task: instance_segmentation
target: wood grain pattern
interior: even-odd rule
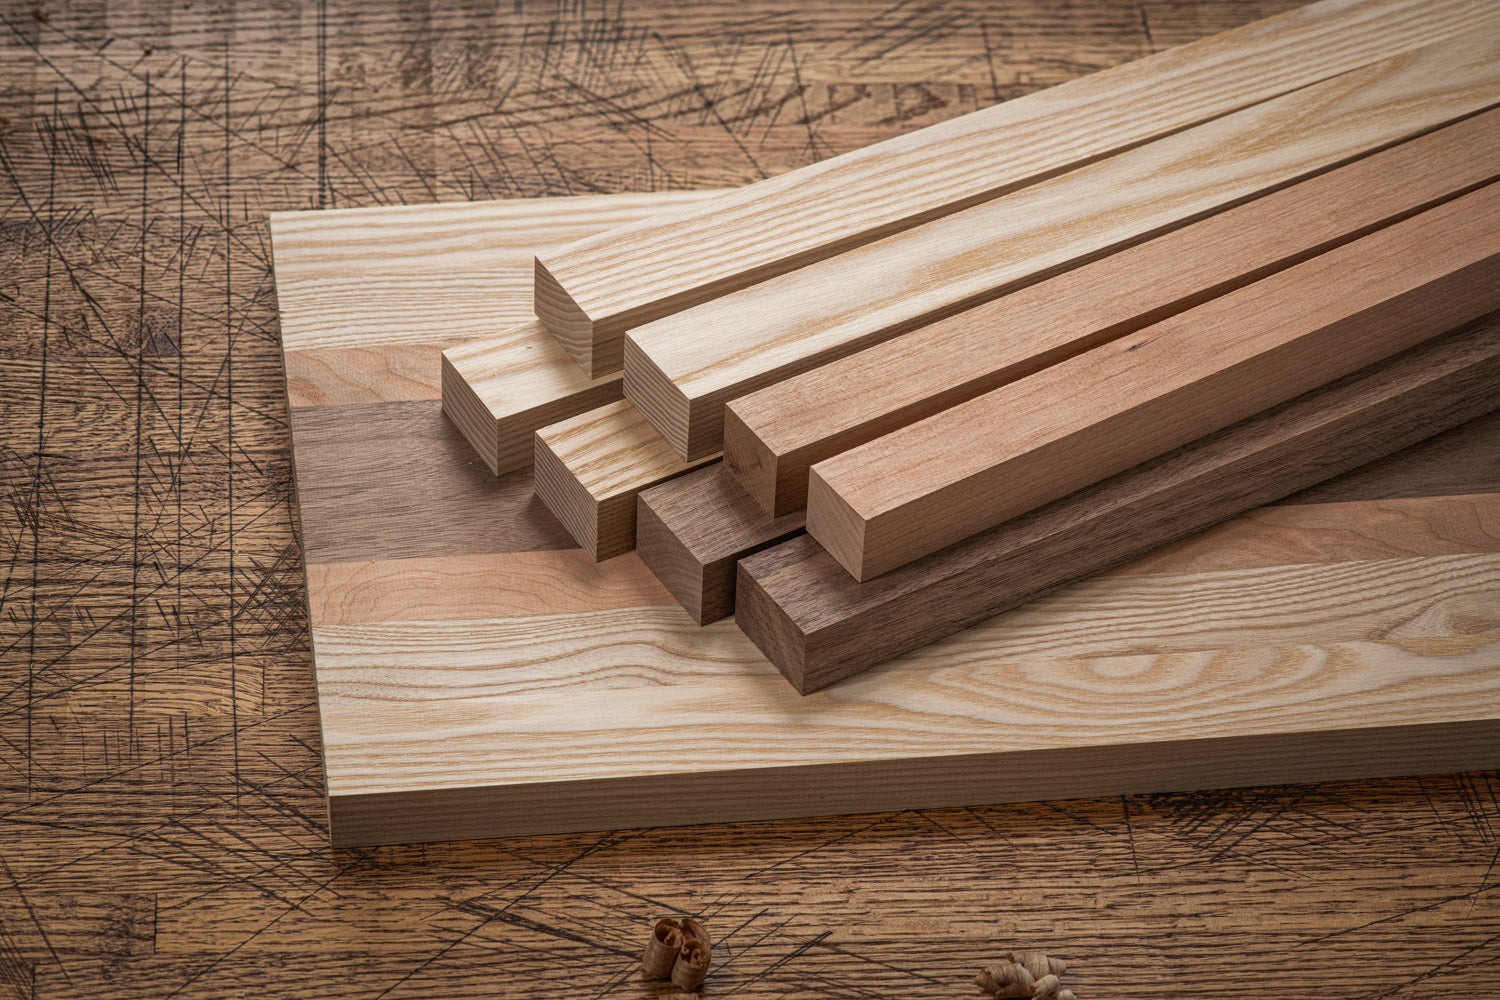
[[[810,465],[1227,292],[1495,179],[1500,173],[1500,111],[1489,111],[1278,191],[730,402],[725,413],[724,452],[728,472],[768,513],[779,516],[805,506]]]
[[[685,458],[721,450],[724,404],[737,397],[1194,220],[1201,216],[1490,106],[1500,101],[1500,28],[1487,26],[1406,55],[1368,66],[1180,132],[1093,164],[637,328],[626,336],[625,393]]]
[[[810,470],[807,529],[858,581],[871,578],[1296,396],[1500,307],[1500,185],[1489,185],[1030,376],[816,464]]]
[[[1035,946],[1071,960],[1083,998],[1261,1000],[1268,995],[1384,995],[1395,1000],[1492,995],[1500,904],[1493,832],[1500,815],[1500,772],[1471,772],[744,823],[337,850],[329,847],[329,790],[337,825],[346,817],[339,770],[325,774],[317,698],[320,610],[346,607],[366,619],[414,614],[508,615],[533,580],[539,595],[584,600],[595,585],[629,603],[626,576],[651,583],[633,555],[596,565],[578,549],[493,555],[494,581],[452,567],[469,556],[413,557],[414,604],[400,611],[403,557],[368,567],[352,532],[341,541],[350,560],[303,573],[292,468],[305,492],[361,446],[362,420],[333,424],[318,466],[288,419],[265,211],[580,193],[741,184],[1292,7],[1294,0],[994,0],[876,5],[850,0],[474,6],[401,0],[149,5],[102,2],[8,6],[0,20],[0,262],[0,493],[5,496],[0,718],[0,995],[9,1000],[190,1000],[317,995],[335,1000],[456,997],[631,996],[645,927],[664,912],[705,915],[721,954],[704,993],[750,1000],[843,996],[960,997],[996,950]],[[1385,496],[1497,490],[1497,437],[1463,435],[1355,484]],[[291,390],[330,405],[408,400],[418,369],[372,345],[358,373],[320,364]],[[468,787],[428,815],[449,836],[482,828],[482,787]],[[433,466],[430,488],[444,496],[481,464],[432,403],[430,421],[457,449],[452,469]],[[654,646],[603,646],[595,662],[652,662]],[[372,489],[343,512],[376,526],[381,495]],[[1366,496],[1344,490],[1348,520],[1336,536],[1357,534]],[[386,302],[369,295],[353,304],[375,330]],[[423,364],[426,400],[437,400],[437,349]],[[372,722],[400,686],[376,690],[370,671]],[[1345,641],[1334,626],[1303,625],[1318,644]],[[522,228],[547,243],[546,202]],[[650,606],[695,631],[661,590]],[[358,603],[330,588],[354,579]],[[505,530],[481,507],[470,520]],[[1042,775],[1031,797],[1061,788]],[[514,279],[529,282],[530,247]]]
[[[534,471],[536,495],[595,560],[604,560],[629,551],[635,547],[636,497],[641,490],[689,471],[713,457],[684,463],[629,403],[622,400],[540,429],[534,436]]]
[[[619,375],[591,379],[580,372],[554,338],[534,320],[495,338],[470,342],[442,352],[442,397],[444,411],[495,474],[499,475],[532,465],[535,433],[542,428],[623,398]]]
[[[859,584],[810,536],[798,537],[739,562],[736,604],[737,623],[800,691],[815,690],[1048,591],[1078,577],[1142,555],[1160,546],[1484,413],[1496,407],[1494,387],[1500,374],[1500,319],[1493,317],[1235,426],[868,583]]]
[[[446,556],[570,547],[572,539],[534,495],[531,477],[522,471],[496,480],[442,411],[438,399],[292,409],[289,422],[299,461],[330,472],[297,480],[301,545],[309,564]]]
[[[640,558],[699,625],[708,624],[733,614],[735,567],[738,559],[801,532],[805,522],[799,511],[777,518],[768,517],[727,474],[722,463],[717,463],[641,492],[637,498],[636,543]]]
[[[681,211],[538,255],[536,266],[536,312],[591,377],[619,370],[623,331],[692,305],[1126,148],[1444,37],[1496,13],[1481,2],[1374,0],[1362,4],[1320,3],[1032,95],[771,178],[694,210]],[[1005,137],[998,153],[995,135]]]

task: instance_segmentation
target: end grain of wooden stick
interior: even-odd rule
[[[780,516],[805,506],[811,465],[1227,292],[1500,177],[1500,110],[1492,110],[1356,161],[777,384],[728,403],[725,417],[724,460],[728,472],[768,514]]]
[[[622,380],[617,374],[593,380],[582,374],[556,340],[535,320],[509,330],[496,337],[450,348],[442,352],[442,408],[496,476],[532,465],[534,433],[541,428],[622,398]]]
[[[807,694],[1078,580],[1401,449],[1500,407],[1500,313],[1372,367],[871,581],[858,584],[810,537],[803,534],[739,562],[736,595],[736,623],[800,692]]]
[[[541,254],[536,261],[536,313],[592,377],[619,369],[623,331],[676,311],[1163,135],[1445,37],[1497,14],[1485,0],[1334,0],[1317,3],[750,185],[697,208],[681,210]]]
[[[1376,63],[1172,135],[635,329],[626,337],[625,393],[683,456],[691,458],[722,450],[724,404],[750,392],[1176,228],[1219,210],[1500,103],[1500,26],[1499,22],[1385,62]]]
[[[812,466],[806,529],[859,581],[872,578],[1407,348],[1500,307],[1500,183],[1433,208],[1238,290]]]
[[[641,559],[700,626],[733,614],[735,566],[739,559],[802,531],[804,520],[800,512],[774,519],[766,515],[725,473],[722,463],[715,463],[641,492],[637,499],[636,548]]]
[[[710,459],[684,463],[628,402],[619,401],[543,428],[534,435],[535,493],[593,559],[604,560],[631,550],[635,546],[636,496],[641,490],[692,470]]]

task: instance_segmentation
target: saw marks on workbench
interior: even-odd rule
[[[736,996],[964,995],[973,968],[1001,947],[1040,945],[1074,960],[1082,996],[1262,997],[1269,990],[1405,997],[1483,995],[1496,981],[1498,780],[1482,774],[350,851],[329,851],[266,226],[269,210],[734,184],[1287,8],[1290,2],[751,5],[506,7],[502,17],[407,2],[315,3],[263,11],[214,3],[66,5],[52,1],[44,23],[22,1],[0,4],[0,562],[0,994],[27,1000],[319,995],[354,999],[491,995],[632,995],[646,921],[679,908],[707,916],[723,966],[709,984]],[[481,579],[517,560],[556,560],[574,581],[576,550],[434,559],[410,579]],[[608,566],[572,599],[666,605],[642,574]],[[1476,490],[1472,440],[1431,463],[1427,494]],[[476,602],[530,608],[500,577],[473,591]],[[351,586],[350,620],[385,616],[376,590]],[[389,362],[405,385],[435,385],[409,360]],[[321,568],[328,573],[376,573],[352,560]]]

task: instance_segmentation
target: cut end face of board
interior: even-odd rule
[[[629,402],[622,400],[540,429],[535,436],[535,494],[594,559],[604,560],[631,550],[636,545],[636,499],[639,491],[682,475],[707,461],[684,463]]]
[[[883,571],[887,567],[873,568],[867,557],[871,547],[867,543],[867,537],[875,520],[860,513],[823,477],[818,467],[814,466],[809,474],[807,532],[857,581],[863,582]]]
[[[750,428],[732,403],[725,411],[724,440],[724,463],[727,472],[745,493],[770,517],[782,516],[806,505],[806,471],[802,473],[800,483],[790,482],[787,467],[774,448],[767,444],[760,434]]]
[[[684,460],[693,461],[717,454],[722,450],[723,404],[718,398],[689,398],[640,346],[633,336],[626,336],[623,343],[624,361],[624,394]]]
[[[593,379],[582,373],[540,323],[533,321],[507,331],[499,336],[453,347],[443,351],[441,387],[443,410],[496,476],[530,466],[533,460],[533,435],[541,428],[622,398],[622,381],[619,374]]]
[[[727,476],[721,463],[702,468],[641,492],[637,502],[637,549],[641,559],[700,626],[732,615],[735,601],[735,567],[739,560],[802,531],[801,514],[771,519]]]
[[[601,348],[597,339],[599,330],[582,306],[557,282],[539,257],[534,262],[535,279],[534,308],[541,325],[552,334],[586,376],[593,378],[618,372],[622,369],[622,358],[617,337],[612,352],[607,345]]]

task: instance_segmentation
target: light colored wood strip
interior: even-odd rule
[[[1440,769],[1491,768],[1500,763],[1500,723],[1483,710],[1500,696],[1500,635],[1298,645],[1117,658],[1013,662],[965,656],[954,642],[954,661],[930,671],[877,673],[809,698],[769,685],[752,700],[707,685],[613,690],[607,699],[558,698],[558,692],[427,701],[402,699],[399,684],[357,698],[330,692],[323,700],[324,726],[339,732],[338,742],[325,742],[330,807],[347,842],[620,827],[635,820],[653,825],[960,804],[1051,795],[1106,794]]]
[[[324,627],[407,622],[479,619],[493,616],[595,611],[656,605],[671,599],[638,559],[617,559],[601,565],[579,550],[571,549],[308,565],[309,615],[316,636]]]
[[[450,343],[485,337],[530,320],[532,257],[540,249],[561,245],[671,209],[697,203],[722,191],[595,196],[273,213],[270,218],[283,345],[289,351],[396,344]]]
[[[1492,25],[1396,58],[1362,68],[1207,123],[638,328],[627,335],[625,393],[687,458],[722,448],[723,406],[732,399],[1186,223],[1211,212],[1500,102],[1500,27]]]
[[[709,456],[694,462],[684,462],[628,402],[621,400],[549,426],[536,432],[534,456],[536,494],[593,559],[604,560],[631,550],[635,544],[636,496],[641,490],[685,473],[717,456]]]
[[[730,402],[725,413],[724,464],[734,478],[767,512],[780,516],[805,506],[810,465],[1229,291],[1384,225],[1500,177],[1500,109],[1446,127],[1226,211]]]
[[[736,621],[799,690],[812,691],[1093,573],[1411,444],[1496,407],[1495,382],[1500,378],[1500,318],[1493,316],[1282,406],[867,583],[856,583],[823,548],[805,534],[740,561],[736,589]]]
[[[289,407],[296,408],[440,399],[441,352],[451,345],[443,340],[430,343],[393,344],[367,348],[352,347],[284,352]]]
[[[989,664],[1172,655],[1208,650],[1363,640],[1408,640],[1500,631],[1500,556],[1492,553],[1264,568],[1179,575],[1127,575],[1095,578],[903,657],[850,687],[866,691],[904,683],[894,677],[940,673],[948,666],[982,670]],[[412,702],[479,699],[576,688],[617,691],[646,687],[704,702],[720,701],[738,713],[768,716],[797,698],[748,641],[726,621],[700,629],[672,607],[323,626],[316,638],[321,685],[334,697],[355,699],[393,697]],[[605,726],[625,738],[656,727],[657,719],[622,708]],[[585,711],[576,726],[593,730],[602,722]],[[857,692],[826,703],[858,705]],[[907,706],[918,706],[914,685]]]
[[[1347,244],[1284,271],[815,465],[811,469],[806,530],[858,580],[870,579],[1299,395],[1500,307],[1500,185],[1491,185]]]
[[[620,336],[625,330],[722,294],[1126,148],[1447,36],[1498,13],[1482,0],[1370,0],[1360,3],[1337,0],[1318,3],[781,175],[700,206],[583,240],[537,258],[536,313],[589,374],[596,376],[620,368]]]
[[[582,373],[550,334],[534,319],[496,337],[472,342],[442,352],[442,398],[444,411],[495,474],[502,474],[532,465],[535,432],[546,426],[621,399],[623,385],[618,374],[592,380]]]

